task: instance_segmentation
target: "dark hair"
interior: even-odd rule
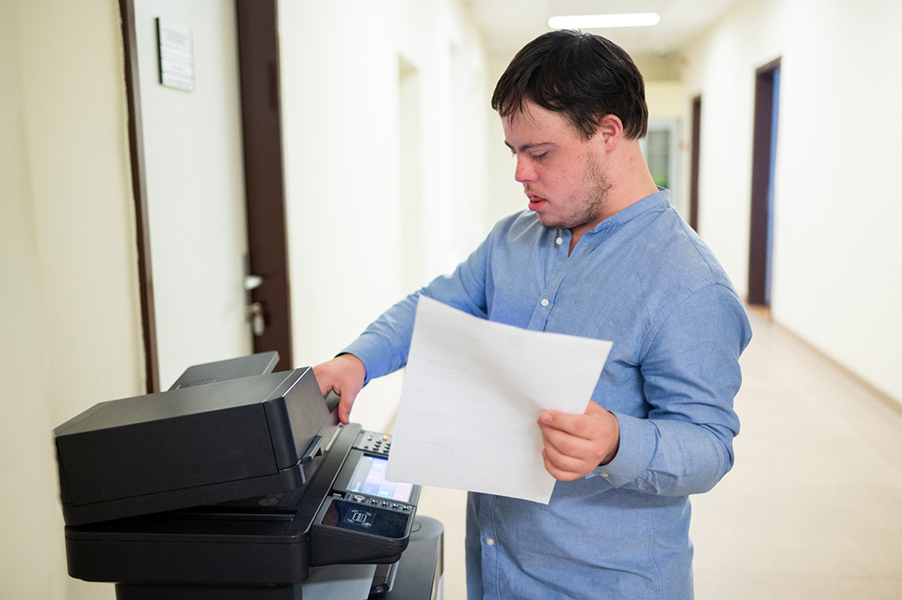
[[[589,140],[595,133],[603,117],[609,114],[617,116],[623,124],[625,138],[641,138],[646,134],[648,117],[643,78],[630,57],[623,49],[604,37],[577,31],[561,30],[542,34],[519,51],[498,81],[492,97],[492,107],[503,117],[508,117],[522,110],[525,102],[529,101],[550,111],[561,113],[583,139]]]

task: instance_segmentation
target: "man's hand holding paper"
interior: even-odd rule
[[[613,415],[589,401],[611,347],[611,342],[558,334],[530,331],[473,317],[425,297],[420,297],[388,470],[388,479],[521,498],[548,503],[557,476],[563,480],[576,479],[592,456],[605,451],[592,468],[609,456],[612,449],[580,435],[585,427],[601,424],[610,445],[612,425],[616,431],[617,423]],[[536,425],[547,410],[552,422]]]
[[[615,456],[619,447],[619,424],[615,416],[594,402],[590,401],[583,415],[574,415],[548,410],[543,412],[538,423],[543,435],[544,447],[542,454],[546,470],[556,479],[563,481],[570,481],[583,477],[594,470],[597,466],[609,463]]]

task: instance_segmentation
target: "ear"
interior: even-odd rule
[[[596,136],[608,151],[616,147],[623,138],[623,126],[621,120],[615,115],[610,114],[603,116],[596,131]]]

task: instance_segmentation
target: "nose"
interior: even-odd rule
[[[523,154],[519,154],[516,156],[517,162],[515,173],[515,180],[522,184],[527,184],[535,181],[536,177],[535,170],[528,157]]]

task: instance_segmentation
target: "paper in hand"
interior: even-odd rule
[[[530,331],[474,317],[426,297],[420,297],[388,468],[388,480],[502,495],[548,504],[556,480],[545,470],[541,452],[544,444],[537,422],[543,410],[550,409],[573,414],[584,413],[611,348],[612,342],[552,333]]]

